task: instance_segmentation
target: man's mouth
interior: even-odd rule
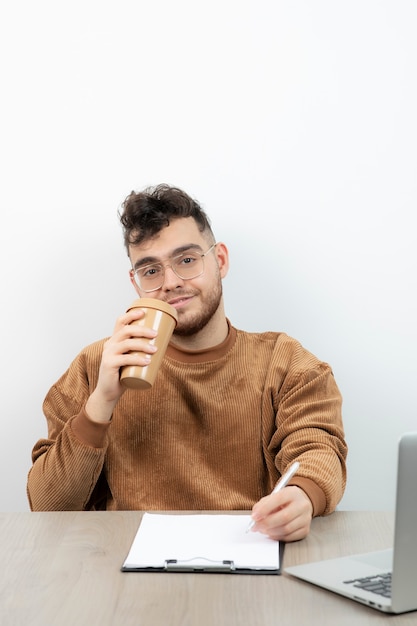
[[[179,296],[177,297],[169,300],[168,303],[169,304],[175,308],[179,308],[191,300],[193,296]]]

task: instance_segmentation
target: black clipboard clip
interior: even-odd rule
[[[170,572],[208,572],[213,573],[217,572],[221,573],[234,572],[235,568],[234,562],[229,560],[215,561],[202,557],[195,557],[191,559],[180,561],[176,559],[169,559],[165,560],[165,571]]]

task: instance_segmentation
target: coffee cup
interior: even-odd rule
[[[144,366],[132,366],[128,365],[121,368],[120,381],[123,386],[132,389],[146,390],[152,387],[178,319],[177,313],[176,309],[167,303],[157,299],[149,298],[141,298],[134,301],[127,311],[135,308],[139,308],[143,310],[145,314],[141,319],[135,321],[131,323],[143,326],[156,330],[158,334],[154,339],[148,341],[159,349],[155,353],[151,355],[151,360],[149,364]]]

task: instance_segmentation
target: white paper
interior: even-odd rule
[[[180,563],[191,561],[195,565],[219,563],[230,560],[236,569],[271,570],[279,570],[279,543],[259,533],[246,530],[251,519],[250,515],[222,514],[203,515],[199,514],[167,514],[145,513],[123,566],[127,569],[150,568],[163,568],[167,561],[174,560]]]

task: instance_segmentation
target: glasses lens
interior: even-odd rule
[[[149,265],[142,268],[138,268],[135,273],[136,281],[141,289],[145,291],[150,291],[158,289],[162,285],[164,272],[162,265],[154,264],[156,265]]]
[[[187,253],[173,259],[172,264],[172,268],[179,278],[188,279],[194,278],[198,276],[203,273],[204,267],[203,262],[203,258],[200,254],[196,253]]]

